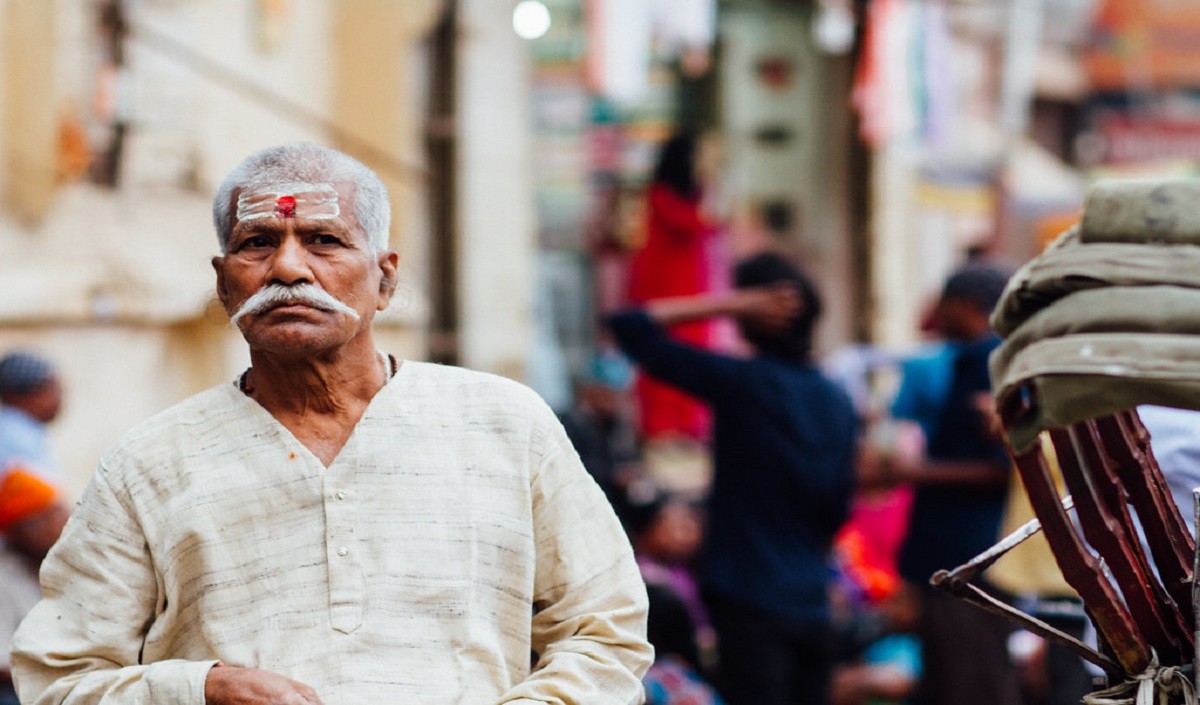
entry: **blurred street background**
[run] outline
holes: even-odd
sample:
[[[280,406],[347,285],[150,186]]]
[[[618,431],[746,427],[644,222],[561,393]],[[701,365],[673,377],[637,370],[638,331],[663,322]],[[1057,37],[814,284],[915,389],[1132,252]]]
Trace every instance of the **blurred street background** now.
[[[655,296],[727,292],[732,264],[765,251],[783,252],[811,276],[825,301],[814,357],[851,398],[873,446],[897,453],[915,442],[887,423],[902,364],[942,332],[933,311],[949,274],[968,263],[987,263],[1008,272],[1037,254],[1078,218],[1088,186],[1100,178],[1194,177],[1200,164],[1200,2],[1172,0],[0,0],[0,350],[35,350],[53,362],[63,388],[63,413],[49,427],[59,483],[77,497],[104,449],[133,424],[197,391],[232,380],[249,364],[245,346],[213,295],[211,197],[216,184],[245,154],[295,139],[332,145],[373,167],[389,187],[403,280],[393,306],[377,320],[378,340],[397,357],[460,364],[531,384],[561,416],[590,470],[623,506],[640,557],[656,552],[673,568],[689,567],[701,532],[712,467],[707,411],[642,388],[604,324],[606,316]],[[857,590],[876,601],[899,591],[894,562],[910,498],[905,494],[896,512],[872,519],[889,552],[879,584],[859,572]],[[734,327],[726,321],[674,334],[713,352],[745,353]],[[857,674],[836,676],[836,702],[902,701],[920,668],[913,667],[904,691],[855,691]],[[872,547],[870,534],[842,533],[836,551],[844,574]],[[689,510],[664,521],[667,546],[640,542],[667,504]],[[1053,703],[1045,681],[1026,677],[1023,703]],[[1010,656],[1028,661],[1036,649],[1018,640],[1009,642]],[[711,665],[712,635],[700,629],[698,643]],[[991,300],[975,285],[967,296],[987,310]],[[648,407],[680,411],[661,424]],[[905,618],[888,613],[900,632]]]
[[[3,0],[0,4],[0,190],[0,349],[35,346],[60,364],[69,401],[52,433],[70,487],[80,490],[101,450],[129,425],[192,392],[233,377],[247,362],[212,293],[209,201],[214,184],[242,155],[266,145],[297,139],[333,144],[375,167],[393,190],[394,233],[407,276],[399,301],[381,326],[387,346],[403,356],[454,362],[526,380],[560,410],[571,406],[572,380],[586,374],[604,343],[598,316],[625,303],[629,260],[644,242],[643,196],[660,144],[681,127],[713,144],[707,200],[720,225],[718,261],[734,259],[770,243],[794,253],[824,291],[828,309],[818,337],[822,355],[862,342],[900,351],[918,341],[921,314],[947,272],[976,250],[1020,263],[1072,221],[1089,180],[1100,176],[1190,173],[1200,153],[1200,11],[1185,0],[981,0],[976,2],[799,0],[394,0]]]

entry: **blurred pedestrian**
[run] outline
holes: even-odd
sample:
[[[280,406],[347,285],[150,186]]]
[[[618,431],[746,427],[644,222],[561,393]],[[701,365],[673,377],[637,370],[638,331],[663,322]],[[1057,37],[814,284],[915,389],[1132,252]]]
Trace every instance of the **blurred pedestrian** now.
[[[1137,410],[1141,420],[1149,432],[1151,448],[1174,501],[1191,533],[1195,534],[1195,509],[1192,491],[1200,486],[1200,412],[1193,410],[1142,404]]]
[[[1012,467],[989,416],[982,411],[978,401],[990,393],[988,358],[999,342],[988,321],[1008,279],[1008,272],[992,264],[974,263],[957,270],[946,280],[934,313],[935,326],[953,345],[947,348],[948,384],[927,442],[925,459],[915,463],[893,455],[885,472],[893,482],[912,484],[915,490],[909,525],[899,562],[900,574],[919,595],[923,669],[921,696],[922,705],[959,705],[967,701],[979,705],[1012,705],[1019,702],[1019,676],[1007,653],[1007,639],[1011,629],[1005,620],[934,589],[927,582],[937,570],[957,567],[993,544],[997,539]]]
[[[880,461],[875,455],[884,447],[890,454],[909,455],[920,452],[920,438],[902,432],[905,427],[892,426],[889,432],[896,437],[883,439],[878,422],[866,438],[858,463],[860,482],[848,520],[835,539],[834,548],[839,580],[834,584],[835,624],[842,623],[842,657],[834,672],[832,692],[833,705],[859,705],[907,702],[916,692],[921,670],[919,641],[916,636],[916,605],[912,591],[905,589],[896,564],[907,526],[913,495],[910,487],[870,485],[871,472],[867,468]]]
[[[575,385],[574,403],[568,411],[559,416],[563,427],[586,469],[600,486],[619,516],[623,518],[625,487],[636,471],[639,458],[637,436],[629,417],[625,395],[632,373],[627,362],[618,354],[613,352],[607,355],[599,355],[593,360],[589,374],[578,379]]]
[[[18,701],[13,684],[7,646],[21,621],[41,597],[38,574],[42,560],[61,533],[69,513],[56,487],[30,470],[12,464],[0,476],[0,534],[5,540],[0,549],[0,618],[0,705],[17,705]]]
[[[659,490],[653,495],[641,501],[630,501],[626,510],[628,530],[634,547],[635,555],[642,576],[648,586],[659,586],[670,591],[680,599],[687,608],[694,627],[693,638],[699,650],[700,664],[711,667],[715,638],[693,569],[702,538],[702,526],[698,511],[690,504]]]
[[[248,344],[251,366],[234,380],[204,391],[136,426],[104,454],[72,520],[40,571],[44,595],[13,638],[12,665],[21,698],[27,702],[190,703],[254,705],[344,703],[637,702],[653,651],[645,639],[646,595],[628,541],[603,495],[585,471],[552,411],[534,392],[509,380],[453,367],[398,360],[377,348],[371,322],[388,305],[397,284],[398,254],[388,247],[390,212],[387,190],[376,174],[348,155],[313,144],[289,144],[252,153],[223,180],[212,202],[220,254],[212,258],[217,296]]]
[[[661,585],[649,584],[647,588],[649,603],[648,638],[655,649],[655,662],[643,679],[646,695],[645,705],[724,705],[723,701],[710,684],[702,677],[695,634],[695,626],[683,601],[671,590]]]
[[[50,448],[48,426],[60,413],[62,406],[62,389],[58,374],[51,362],[42,356],[32,352],[20,350],[11,352],[0,359],[0,470],[11,463],[20,463],[54,478],[59,474],[59,467]]]
[[[1067,582],[1043,533],[1037,533],[1003,555],[984,575],[989,583],[1003,591],[1013,606],[1078,639],[1083,639],[1087,629],[1088,621],[1083,602]],[[1084,696],[1095,689],[1086,661],[1064,647],[1026,632],[1019,632],[1009,643],[1024,648],[1010,649],[1021,673],[1027,702],[1039,705],[1078,705]],[[1007,536],[1036,517],[1018,473],[1010,479],[1005,508],[998,535]],[[1045,465],[1060,495],[1064,493],[1065,487],[1051,439],[1044,434],[1042,448]]]
[[[816,288],[792,263],[775,253],[765,253],[738,264],[734,273],[736,290],[724,294],[666,299],[612,317],[609,322],[620,346],[650,375],[705,400],[715,412],[713,484],[708,503],[708,527],[698,575],[718,637],[721,687],[730,704],[826,703],[832,659],[827,586],[831,540],[846,518],[852,487],[857,415],[847,395],[813,366],[812,333],[822,309]],[[706,351],[671,338],[664,326],[720,316],[732,317],[755,352],[751,358],[737,358]]]
[[[667,297],[694,295],[712,291],[713,285],[710,240],[716,236],[716,226],[702,208],[705,186],[698,177],[697,161],[698,141],[695,135],[685,132],[671,137],[662,147],[646,196],[645,244],[635,255],[630,274],[630,297],[636,305]],[[640,428],[645,438],[652,440],[678,437],[702,440],[707,438],[711,420],[704,404],[678,389],[642,375],[637,382]],[[674,322],[669,328],[672,337],[698,347],[711,347],[714,337],[712,324],[704,319]]]

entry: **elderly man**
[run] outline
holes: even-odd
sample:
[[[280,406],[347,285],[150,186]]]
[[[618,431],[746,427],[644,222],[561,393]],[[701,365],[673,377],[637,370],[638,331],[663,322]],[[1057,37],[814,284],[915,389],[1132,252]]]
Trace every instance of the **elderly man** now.
[[[235,381],[204,392],[134,428],[106,453],[74,517],[42,568],[44,597],[14,638],[13,671],[23,703],[329,703],[638,703],[651,649],[644,638],[646,597],[627,541],[599,489],[586,473],[552,413],[529,389],[493,376],[392,358],[374,347],[372,317],[387,306],[396,284],[397,253],[386,248],[389,214],[385,189],[373,172],[341,153],[312,145],[289,145],[252,154],[224,180],[213,201],[222,254],[213,259],[218,296],[249,344],[252,366]]]

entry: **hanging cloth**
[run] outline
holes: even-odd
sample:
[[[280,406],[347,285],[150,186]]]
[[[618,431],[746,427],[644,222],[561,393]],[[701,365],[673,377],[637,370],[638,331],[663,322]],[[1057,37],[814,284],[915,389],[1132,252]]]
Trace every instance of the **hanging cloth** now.
[[[633,105],[646,96],[649,89],[649,75],[651,64],[654,21],[654,0],[588,0],[585,10],[588,30],[588,79],[593,91],[621,105]]]

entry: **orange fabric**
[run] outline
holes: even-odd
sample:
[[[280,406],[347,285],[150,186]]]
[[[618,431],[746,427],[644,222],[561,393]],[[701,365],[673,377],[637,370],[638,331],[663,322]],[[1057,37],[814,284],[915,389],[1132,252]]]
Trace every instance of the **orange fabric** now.
[[[850,517],[834,539],[834,550],[847,577],[857,585],[870,602],[877,603],[893,595],[901,583],[896,562],[905,535],[913,497],[911,487],[899,487],[891,490],[860,493],[853,504]]]
[[[901,582],[894,565],[894,560],[880,555],[879,551],[872,545],[867,535],[856,527],[848,528],[839,533],[835,542],[835,549],[844,564],[844,569],[848,575],[862,590],[869,602],[878,603],[894,594]]]
[[[46,510],[55,504],[59,498],[57,489],[33,473],[21,468],[14,468],[6,473],[0,481],[0,532],[6,531],[17,522]]]

